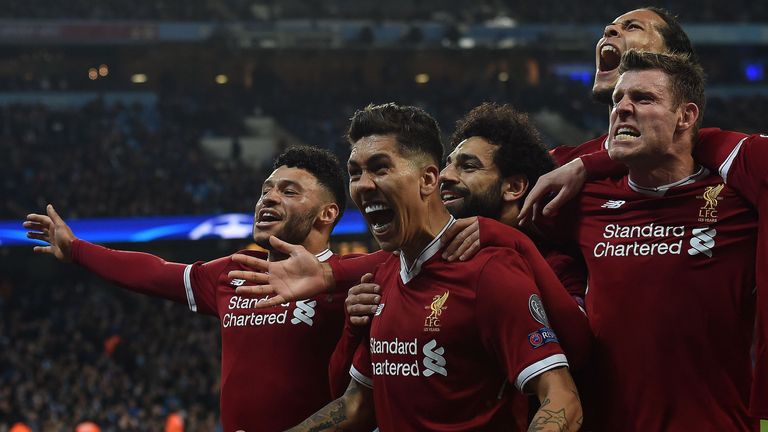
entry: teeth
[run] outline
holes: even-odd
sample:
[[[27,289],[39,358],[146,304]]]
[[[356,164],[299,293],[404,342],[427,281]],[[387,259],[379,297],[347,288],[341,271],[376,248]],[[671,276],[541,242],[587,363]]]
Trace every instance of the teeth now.
[[[451,192],[445,192],[441,194],[441,199],[444,201],[451,200],[459,198],[459,196]]]
[[[393,223],[391,222],[383,224],[375,223],[371,224],[371,227],[374,232],[379,233],[386,231],[391,225]]]
[[[638,131],[632,128],[626,127],[622,127],[617,130],[616,135],[625,135],[633,137],[636,137],[640,135]]]
[[[607,52],[612,52],[618,55],[619,53],[619,51],[617,49],[610,45],[604,45],[601,49],[600,53],[603,55]]]
[[[372,204],[365,206],[365,210],[364,208],[366,214],[369,214],[376,211],[387,210],[389,209],[389,207],[383,204]]]

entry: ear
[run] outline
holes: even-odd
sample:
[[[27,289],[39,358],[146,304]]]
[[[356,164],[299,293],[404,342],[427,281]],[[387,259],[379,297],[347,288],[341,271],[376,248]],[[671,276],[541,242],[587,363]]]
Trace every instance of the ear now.
[[[335,202],[331,202],[322,206],[319,214],[316,219],[316,223],[323,225],[332,226],[339,216],[340,212],[339,206]]]
[[[440,171],[438,167],[432,164],[428,164],[422,169],[422,174],[420,180],[420,192],[423,197],[429,196],[435,192],[439,187],[439,177]]]
[[[513,203],[522,199],[529,187],[529,182],[525,175],[519,174],[506,177],[502,183],[502,198],[505,203]]]
[[[678,119],[677,126],[678,131],[684,131],[690,129],[694,127],[698,119],[700,114],[699,107],[694,103],[690,102],[682,105],[680,114]]]

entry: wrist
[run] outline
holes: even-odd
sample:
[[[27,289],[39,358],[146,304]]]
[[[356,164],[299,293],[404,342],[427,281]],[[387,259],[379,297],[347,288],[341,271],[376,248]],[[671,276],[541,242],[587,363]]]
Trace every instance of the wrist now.
[[[323,291],[332,292],[335,287],[335,279],[333,275],[333,271],[331,265],[328,263],[324,262],[321,263],[322,271],[323,287]]]

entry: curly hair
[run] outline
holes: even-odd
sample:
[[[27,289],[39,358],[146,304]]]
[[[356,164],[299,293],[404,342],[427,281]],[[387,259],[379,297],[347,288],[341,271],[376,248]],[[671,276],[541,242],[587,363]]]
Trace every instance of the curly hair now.
[[[451,150],[455,148],[461,142],[471,137],[480,137],[498,148],[494,155],[494,162],[503,177],[520,174],[524,175],[528,181],[530,190],[540,176],[555,168],[554,162],[542,143],[539,133],[530,122],[527,115],[516,110],[510,105],[506,104],[502,105],[486,102],[473,109],[464,117],[457,121],[456,129],[450,139]]]
[[[364,109],[356,111],[352,118],[345,138],[352,144],[362,138],[373,135],[394,135],[402,155],[423,154],[433,160],[438,167],[443,159],[443,149],[440,130],[438,124],[435,119],[422,109],[414,106],[401,106],[394,103],[388,103],[380,105],[369,105]]]
[[[293,146],[286,150],[276,158],[273,164],[273,169],[283,166],[302,169],[310,173],[316,178],[317,182],[329,191],[333,197],[334,202],[339,206],[339,214],[333,225],[335,226],[340,220],[346,207],[347,198],[345,181],[342,168],[338,159],[334,154],[327,150],[308,146]]]

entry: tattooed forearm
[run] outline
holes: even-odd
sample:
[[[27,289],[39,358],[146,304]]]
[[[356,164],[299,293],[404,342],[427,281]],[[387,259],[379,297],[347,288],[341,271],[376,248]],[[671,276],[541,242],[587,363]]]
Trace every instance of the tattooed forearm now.
[[[363,396],[360,389],[355,383],[351,383],[344,395],[340,398],[330,403],[297,426],[289,430],[289,432],[318,432],[323,431],[342,432],[346,432],[360,429],[361,423],[365,425],[372,420],[366,418],[367,414],[372,411],[359,410],[362,402],[363,406],[367,402],[362,400]]]
[[[533,432],[549,431],[562,432],[568,431],[569,428],[565,409],[561,409],[557,411],[547,410],[542,408],[537,413],[530,425],[528,431]]]

